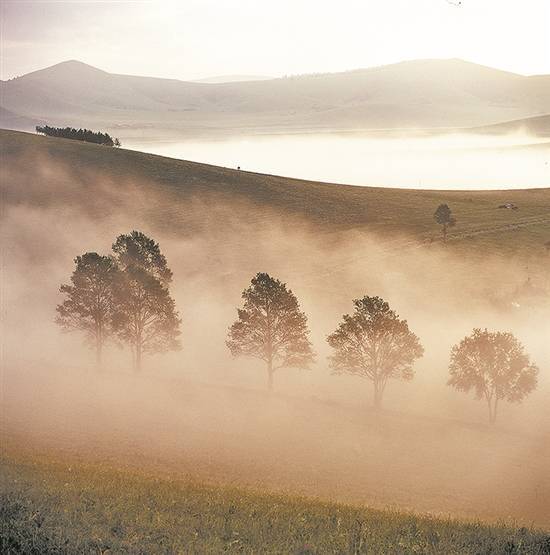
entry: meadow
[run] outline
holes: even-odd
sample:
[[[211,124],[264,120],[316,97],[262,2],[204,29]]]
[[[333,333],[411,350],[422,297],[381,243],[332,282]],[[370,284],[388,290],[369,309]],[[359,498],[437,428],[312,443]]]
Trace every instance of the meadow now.
[[[137,553],[290,553],[309,555],[320,553],[381,554],[515,554],[544,555],[550,553],[550,535],[534,529],[420,516],[392,510],[382,511],[291,496],[268,495],[249,490],[178,481],[151,476],[141,472],[122,472],[107,465],[77,465],[42,459],[38,462],[17,458],[9,458],[1,460],[0,550],[4,553],[62,554],[67,553]]]

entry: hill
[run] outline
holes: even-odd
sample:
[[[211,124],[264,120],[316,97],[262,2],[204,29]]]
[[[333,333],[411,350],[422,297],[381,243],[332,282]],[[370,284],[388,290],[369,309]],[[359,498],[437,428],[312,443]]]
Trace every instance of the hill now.
[[[299,220],[303,226],[312,226],[325,235],[352,230],[382,234],[387,237],[402,237],[404,246],[418,246],[440,240],[439,230],[433,219],[433,212],[439,203],[449,203],[459,223],[450,231],[449,240],[453,248],[466,248],[470,254],[515,254],[523,257],[542,252],[543,245],[550,235],[550,189],[495,191],[447,191],[399,189],[337,185],[248,172],[173,159],[122,149],[117,150],[61,139],[43,137],[19,132],[1,130],[0,143],[5,171],[15,173],[20,166],[35,176],[27,178],[32,182],[40,179],[42,185],[30,188],[7,186],[6,202],[23,202],[27,205],[49,204],[58,200],[91,209],[105,204],[103,196],[89,196],[79,185],[90,181],[92,173],[112,182],[137,183],[144,194],[153,194],[159,203],[154,211],[150,206],[142,207],[144,220],[173,234],[186,233],[185,208],[190,203],[204,202],[211,206],[200,217],[204,224],[220,203],[232,201],[247,207],[247,219],[259,222],[269,214],[278,218]],[[48,164],[68,168],[63,178],[58,177],[50,184],[51,175],[41,176],[41,164],[46,159]],[[498,209],[508,202],[518,206],[517,210]]]
[[[550,137],[550,115],[545,115],[504,122],[477,128],[474,131],[482,133],[494,133],[498,134],[509,133],[527,133],[534,135],[546,137]]]
[[[283,131],[301,129],[313,130],[460,127],[479,126],[550,113],[550,76],[522,76],[454,59],[450,60],[419,60],[340,73],[296,76],[260,81],[217,83],[203,83],[113,74],[76,61],[65,62],[0,83],[3,108],[29,118],[45,120],[51,125],[100,126],[109,130],[137,128],[174,129],[184,133],[200,129],[215,132],[255,132],[269,129]]]
[[[43,125],[44,122],[36,119],[32,119],[24,116],[21,116],[2,107],[0,107],[0,128],[11,129],[25,129],[34,130],[37,125]]]
[[[256,81],[269,80],[274,79],[274,77],[261,75],[240,75],[237,74],[233,75],[223,75],[207,77],[193,80],[193,82],[202,83],[210,83],[215,84],[233,82],[252,81]]]

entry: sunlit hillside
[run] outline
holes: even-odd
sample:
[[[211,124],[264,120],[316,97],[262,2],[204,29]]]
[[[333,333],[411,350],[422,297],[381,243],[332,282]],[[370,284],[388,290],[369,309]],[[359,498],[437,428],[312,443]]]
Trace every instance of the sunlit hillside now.
[[[495,191],[459,191],[413,190],[335,185],[253,173],[160,157],[138,152],[111,149],[60,139],[54,139],[10,131],[1,131],[0,135],[6,182],[6,200],[31,206],[43,203],[61,202],[112,213],[116,208],[116,204],[109,205],[105,196],[93,191],[93,176],[98,175],[114,184],[119,191],[130,184],[140,189],[140,197],[134,199],[146,222],[173,234],[191,232],[186,215],[188,206],[203,202],[210,206],[201,213],[205,222],[212,218],[217,208],[226,201],[252,204],[246,212],[246,220],[261,222],[268,214],[281,218],[297,218],[306,226],[315,226],[317,232],[328,234],[345,231],[374,232],[401,239],[395,245],[408,249],[441,241],[440,231],[432,216],[438,203],[448,203],[456,215],[457,226],[450,230],[447,249],[472,254],[515,254],[523,257],[544,252],[544,244],[550,234],[550,189]],[[64,167],[63,175],[55,177],[56,189],[47,182],[53,177],[42,169],[41,162]],[[20,166],[35,175],[30,184],[10,185],[17,179]],[[150,192],[159,204],[153,208],[146,196]],[[517,205],[517,210],[498,207],[506,204]]]

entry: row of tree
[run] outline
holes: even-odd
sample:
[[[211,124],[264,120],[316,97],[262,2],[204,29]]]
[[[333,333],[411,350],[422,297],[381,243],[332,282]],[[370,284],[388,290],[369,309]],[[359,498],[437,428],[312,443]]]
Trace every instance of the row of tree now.
[[[82,141],[113,147],[120,147],[121,143],[118,138],[113,138],[107,133],[80,128],[78,129],[69,127],[61,128],[46,126],[36,126],[36,132],[47,136],[64,138]]]
[[[180,320],[169,290],[172,274],[157,243],[140,232],[134,231],[127,235],[120,235],[112,246],[113,254],[108,256],[90,253],[77,257],[70,285],[61,285],[61,292],[66,295],[65,301],[57,307],[58,323],[68,330],[82,330],[94,344],[99,362],[104,341],[111,336],[131,347],[135,369],[140,371],[142,354],[179,349]],[[414,363],[423,356],[424,350],[419,339],[409,328],[408,324],[380,297],[366,296],[354,301],[354,313],[344,315],[336,330],[326,338],[332,350],[329,362],[334,373],[354,375],[372,381],[375,407],[380,407],[387,382],[392,379],[411,380],[414,376]],[[229,328],[226,344],[232,355],[256,358],[264,362],[267,372],[268,388],[272,390],[275,371],[281,368],[308,368],[315,360],[305,313],[301,311],[297,298],[287,285],[265,273],[258,273],[242,293],[243,305],[237,311],[237,319]],[[474,329],[472,333],[451,349],[448,384],[461,391],[474,391],[478,399],[484,399],[488,406],[490,422],[495,422],[499,401],[518,402],[536,388],[538,369],[531,361],[520,342],[511,333]]]
[[[333,351],[329,361],[334,374],[350,374],[372,381],[375,407],[380,407],[387,382],[392,379],[411,380],[414,376],[414,363],[423,356],[424,350],[417,336],[410,330],[406,320],[402,320],[382,298],[366,296],[353,301],[354,313],[345,315],[335,331],[326,339]],[[238,319],[229,329],[227,345],[234,356],[250,356],[262,359],[267,366],[268,388],[272,387],[274,373],[278,368],[287,367],[307,368],[314,360],[314,353],[308,338],[307,317],[300,310],[296,297],[283,283],[264,273],[259,273],[252,279],[251,286],[243,292],[244,306],[238,310]],[[495,423],[498,405],[500,401],[518,402],[536,388],[538,369],[531,361],[518,339],[510,333],[476,329],[451,349],[448,385],[465,392],[474,391],[478,399],[487,402],[490,422]]]

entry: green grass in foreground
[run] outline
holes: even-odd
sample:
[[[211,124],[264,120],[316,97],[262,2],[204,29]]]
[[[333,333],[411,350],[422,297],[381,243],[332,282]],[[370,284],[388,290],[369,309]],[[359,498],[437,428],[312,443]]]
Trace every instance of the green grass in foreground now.
[[[27,461],[4,460],[1,464],[0,519],[0,553],[220,553],[403,553],[550,554],[550,535],[530,529],[446,520],[389,511],[380,511],[298,498],[262,494],[233,489],[200,485],[138,475],[96,466],[71,466],[50,462],[31,463]]]

